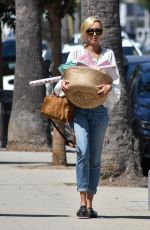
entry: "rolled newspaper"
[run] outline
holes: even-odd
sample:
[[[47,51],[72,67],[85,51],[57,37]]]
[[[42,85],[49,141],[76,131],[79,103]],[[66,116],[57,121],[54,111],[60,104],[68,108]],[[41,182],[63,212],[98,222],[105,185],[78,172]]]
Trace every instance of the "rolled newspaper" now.
[[[42,85],[48,83],[52,83],[57,82],[63,77],[61,76],[55,76],[57,77],[52,77],[36,80],[30,81],[29,84],[31,86],[35,86]]]

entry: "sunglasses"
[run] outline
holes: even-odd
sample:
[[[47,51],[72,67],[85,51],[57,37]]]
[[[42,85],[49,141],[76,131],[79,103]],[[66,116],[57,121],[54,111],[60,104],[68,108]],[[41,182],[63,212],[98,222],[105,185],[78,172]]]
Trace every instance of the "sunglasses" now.
[[[96,28],[98,29],[89,29],[85,32],[90,36],[94,36],[93,35],[95,31],[96,35],[102,35],[103,31],[103,29],[102,29]]]

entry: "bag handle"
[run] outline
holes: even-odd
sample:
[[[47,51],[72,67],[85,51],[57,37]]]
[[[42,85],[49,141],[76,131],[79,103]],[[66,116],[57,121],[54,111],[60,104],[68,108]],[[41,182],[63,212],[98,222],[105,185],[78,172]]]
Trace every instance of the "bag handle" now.
[[[64,139],[66,144],[70,146],[71,147],[75,147],[75,140],[73,141],[68,140],[62,132],[51,118],[51,121],[54,126],[60,134]]]

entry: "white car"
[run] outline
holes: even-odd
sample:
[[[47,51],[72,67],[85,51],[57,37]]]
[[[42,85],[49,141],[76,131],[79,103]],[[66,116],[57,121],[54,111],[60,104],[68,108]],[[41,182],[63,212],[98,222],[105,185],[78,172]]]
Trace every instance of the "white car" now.
[[[80,33],[77,33],[73,34],[73,35],[71,39],[70,43],[75,44],[79,44],[80,42]],[[129,38],[128,34],[124,31],[121,31],[121,37],[124,38],[128,39]]]
[[[122,38],[122,45],[123,53],[125,56],[128,55],[142,56],[143,55],[142,52],[137,44],[132,40],[128,38]]]
[[[64,44],[62,51],[62,54],[68,53],[78,47],[81,47],[83,45],[79,44]]]
[[[3,78],[0,80],[2,81],[1,84],[2,90],[9,90],[13,91],[14,89],[14,75],[16,63],[16,42],[15,38],[12,38],[4,40],[2,44],[3,48],[3,62],[4,66],[3,73]],[[47,65],[50,64],[51,56],[51,50],[47,41],[43,40],[42,43],[42,57],[45,62],[45,64],[47,60]]]
[[[121,33],[122,39],[122,43],[123,53],[125,56],[128,55],[135,55],[140,56],[142,55],[142,51],[140,49],[139,45],[135,42],[129,38],[126,32],[122,31],[122,35]],[[81,46],[80,41],[80,33],[75,33],[72,37],[71,42],[68,44],[64,44],[62,51],[62,53],[68,53],[72,50],[77,47],[80,47]]]

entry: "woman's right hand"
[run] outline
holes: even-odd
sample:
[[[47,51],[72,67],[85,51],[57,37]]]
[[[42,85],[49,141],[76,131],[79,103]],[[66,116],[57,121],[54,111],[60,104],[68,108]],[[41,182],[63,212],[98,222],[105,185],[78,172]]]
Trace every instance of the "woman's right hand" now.
[[[69,89],[69,81],[63,80],[61,82],[61,87],[63,91],[65,91]]]

